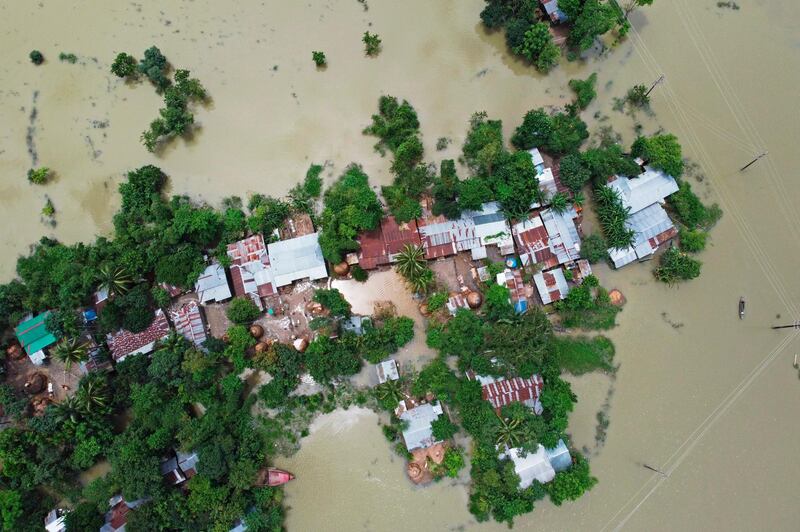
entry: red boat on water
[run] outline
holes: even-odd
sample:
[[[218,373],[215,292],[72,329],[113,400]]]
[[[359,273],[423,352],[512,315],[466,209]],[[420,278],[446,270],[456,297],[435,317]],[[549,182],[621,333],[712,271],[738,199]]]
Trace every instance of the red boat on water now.
[[[259,471],[255,485],[264,487],[262,486],[276,487],[284,484],[294,479],[295,477],[292,473],[276,468],[264,468]]]

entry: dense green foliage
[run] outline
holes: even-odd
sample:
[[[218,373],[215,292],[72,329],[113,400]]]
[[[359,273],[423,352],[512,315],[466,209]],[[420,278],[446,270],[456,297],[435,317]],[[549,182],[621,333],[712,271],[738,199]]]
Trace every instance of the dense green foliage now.
[[[327,62],[326,57],[324,52],[320,51],[312,51],[312,59],[318,68],[319,67],[326,66]]]
[[[671,285],[681,281],[690,280],[699,276],[702,263],[699,261],[680,251],[676,247],[671,247],[661,255],[659,266],[654,271],[654,275],[658,280]]]
[[[554,338],[553,347],[553,357],[562,369],[574,375],[579,375],[597,370],[613,371],[612,363],[615,351],[613,343],[607,338],[603,336],[596,336],[592,338],[566,336]]]
[[[73,53],[61,52],[59,55],[59,60],[63,62],[67,62],[71,64],[75,64],[78,60],[77,55]]]
[[[597,79],[597,73],[593,73],[585,80],[575,79],[569,80],[569,86],[576,94],[576,104],[581,110],[586,109],[596,96],[596,92],[595,87]]]
[[[635,106],[639,107],[643,107],[649,104],[650,100],[647,87],[640,84],[638,84],[629,89],[626,95],[626,101]]]
[[[45,167],[40,167],[35,169],[29,169],[27,176],[28,181],[33,184],[42,185],[46,184],[49,179],[51,172],[49,168]]]
[[[189,70],[176,70],[174,77],[175,85],[168,84],[163,87],[165,107],[159,110],[159,117],[152,121],[148,129],[141,136],[143,143],[150,152],[154,151],[159,144],[189,132],[194,122],[194,116],[189,109],[189,104],[193,102],[201,102],[207,99],[207,95],[205,90],[197,79],[191,78]]]
[[[560,162],[560,181],[574,193],[580,192],[583,187],[591,178],[591,172],[588,167],[584,162],[580,154],[572,153],[562,158]]]
[[[615,326],[616,314],[620,311],[619,307],[612,305],[606,290],[598,284],[597,278],[591,275],[584,279],[582,284],[571,288],[566,298],[555,303],[556,308],[561,316],[563,326],[569,328],[579,328],[588,330],[601,329],[608,329]]]
[[[229,320],[235,324],[244,325],[248,325],[258,318],[260,311],[259,309],[250,297],[237,297],[232,300],[227,309],[226,314]]]
[[[678,221],[689,229],[700,229],[707,230],[717,222],[721,216],[722,212],[716,204],[706,207],[693,191],[690,184],[684,181],[679,183],[679,191],[668,197],[668,203],[676,216]]]
[[[629,209],[624,206],[621,199],[615,189],[604,185],[595,188],[594,194],[596,209],[599,221],[609,247],[624,249],[628,247],[632,244],[634,237],[634,231],[626,227],[625,223],[629,217]]]
[[[372,34],[367,31],[366,30],[361,40],[365,43],[365,51],[368,56],[374,56],[379,54],[381,50],[381,45],[382,41],[377,34]]]
[[[314,292],[314,301],[315,301],[323,305],[329,311],[332,316],[339,317],[349,318],[351,313],[351,305],[346,300],[339,290],[334,288],[335,289],[319,289]]]
[[[682,157],[682,150],[677,138],[671,134],[666,134],[649,137],[638,137],[631,147],[631,155],[635,157],[640,157],[645,160],[648,164],[654,168],[660,169],[673,177],[678,178],[683,174],[684,165]]]
[[[324,209],[321,216],[321,230],[319,241],[324,257],[332,263],[340,263],[346,253],[358,250],[359,246],[355,238],[360,232],[371,230],[377,227],[383,214],[381,205],[374,191],[370,188],[367,175],[358,166],[352,165],[345,172],[324,194]]]
[[[133,56],[126,53],[119,53],[116,57],[111,66],[111,72],[121,78],[135,77],[138,73],[138,62]]]
[[[519,43],[512,49],[514,53],[525,58],[537,68],[541,72],[548,72],[557,65],[561,54],[560,50],[553,42],[552,36],[550,33],[548,24],[539,22],[529,26],[524,33]]]
[[[157,47],[153,46],[144,52],[144,57],[140,60],[137,68],[140,73],[147,77],[156,88],[159,93],[164,92],[171,83],[166,73],[169,69],[169,64],[166,58]]]
[[[554,154],[565,154],[577,152],[581,145],[589,136],[586,124],[575,114],[570,112],[557,112],[551,116],[541,109],[535,109],[526,113],[522,123],[515,131],[511,139],[512,144],[519,150],[529,150],[535,147],[544,149]]]
[[[568,6],[562,7],[570,16],[571,26],[567,42],[572,46],[582,51],[589,49],[598,37],[613,29],[620,21],[620,14],[617,8],[609,3],[605,3],[598,0],[574,0],[564,4],[579,4],[580,8],[573,10]]]
[[[588,149],[580,154],[584,164],[589,170],[593,180],[598,185],[604,185],[609,177],[615,175],[630,176],[632,177],[641,174],[641,168],[628,156],[624,154],[621,147],[615,143],[611,145]]]
[[[601,234],[593,233],[583,237],[581,244],[581,257],[593,264],[606,260],[608,257],[608,246]]]
[[[696,253],[705,250],[708,235],[705,231],[699,230],[693,230],[683,227],[679,230],[680,250],[689,252]]]
[[[44,61],[44,57],[42,53],[40,51],[36,50],[32,50],[29,55],[29,58],[33,64],[37,65],[41,65]]]

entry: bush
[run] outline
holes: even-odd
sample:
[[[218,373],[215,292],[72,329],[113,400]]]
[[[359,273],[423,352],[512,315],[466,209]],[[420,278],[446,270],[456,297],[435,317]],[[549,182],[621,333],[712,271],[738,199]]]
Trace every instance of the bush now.
[[[671,134],[664,135],[656,135],[652,137],[638,137],[631,147],[631,154],[635,157],[640,157],[646,161],[653,167],[659,169],[676,178],[680,177],[683,173],[684,165],[682,157],[682,150],[676,136]]]
[[[351,273],[354,280],[362,283],[367,281],[369,276],[367,271],[362,268],[358,265],[354,265],[351,269]]]
[[[67,62],[71,64],[75,64],[77,61],[77,56],[73,53],[69,53],[61,52],[59,55],[59,60],[65,62]]]
[[[654,271],[654,275],[658,280],[671,285],[677,282],[694,279],[699,276],[702,263],[681,252],[676,247],[672,247],[663,253],[660,260],[660,264]]]
[[[668,197],[668,202],[674,211],[678,220],[689,229],[709,229],[720,219],[722,212],[716,204],[706,207],[692,190],[691,185],[687,182],[681,182],[677,192]]]
[[[587,491],[597,484],[597,479],[591,475],[588,461],[580,453],[574,453],[574,463],[568,470],[557,473],[555,477],[551,482],[544,485],[545,489],[549,495],[551,500],[556,506],[560,506],[565,500],[569,500],[573,501],[579,498]]]
[[[312,51],[312,58],[317,67],[321,67],[326,65],[326,57],[324,52],[320,51]]]
[[[576,103],[580,109],[585,109],[596,96],[595,86],[597,78],[597,74],[593,73],[585,80],[573,79],[569,81],[569,86],[576,94]]]
[[[445,413],[431,423],[432,433],[434,438],[439,441],[443,441],[451,439],[458,431],[458,426],[452,423]]]
[[[228,307],[226,314],[229,320],[238,325],[247,325],[253,322],[260,315],[260,311],[254,302],[248,297],[237,297],[232,300]]]
[[[458,477],[459,472],[465,465],[465,461],[460,449],[451,447],[446,450],[444,456],[443,465],[446,471],[446,475],[451,478],[455,478]]]
[[[378,54],[381,50],[381,40],[377,34],[371,34],[366,30],[362,39],[363,43],[364,41],[366,54],[370,56],[374,56]]]
[[[626,100],[630,103],[635,106],[642,107],[650,103],[649,95],[648,97],[647,92],[648,88],[643,85],[634,85],[628,92],[626,96]]]
[[[132,56],[126,53],[119,53],[116,57],[111,66],[111,72],[120,78],[133,77],[137,76],[137,71],[138,61]]]
[[[433,294],[428,298],[427,303],[428,310],[431,312],[435,312],[444,307],[448,300],[449,296],[447,292],[438,292]]]
[[[324,307],[329,310],[332,316],[339,317],[349,318],[351,314],[351,305],[346,300],[339,290],[334,288],[335,289],[320,289],[315,291],[314,296],[314,301],[321,304]]]
[[[591,173],[589,169],[584,163],[581,155],[577,153],[573,153],[562,158],[560,162],[560,181],[574,193],[579,192],[587,181],[591,178]]]
[[[606,260],[608,257],[608,246],[601,234],[593,233],[583,238],[581,246],[581,258],[588,260],[592,264],[594,264]]]
[[[50,176],[50,169],[46,167],[41,167],[36,169],[29,169],[27,174],[27,178],[29,182],[33,184],[42,185],[46,184]]]
[[[42,53],[40,51],[36,50],[32,50],[29,55],[29,57],[32,63],[36,65],[41,65],[44,61],[44,57]]]
[[[695,253],[699,252],[705,249],[708,235],[705,231],[699,230],[691,230],[682,227],[679,232],[680,249],[684,251]]]

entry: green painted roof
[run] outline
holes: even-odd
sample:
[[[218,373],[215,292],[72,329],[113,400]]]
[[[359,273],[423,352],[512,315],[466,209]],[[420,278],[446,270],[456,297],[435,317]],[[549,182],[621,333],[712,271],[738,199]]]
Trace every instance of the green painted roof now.
[[[20,343],[25,350],[30,355],[56,342],[57,338],[46,328],[45,321],[50,312],[48,311],[18,325],[15,330],[16,335]]]

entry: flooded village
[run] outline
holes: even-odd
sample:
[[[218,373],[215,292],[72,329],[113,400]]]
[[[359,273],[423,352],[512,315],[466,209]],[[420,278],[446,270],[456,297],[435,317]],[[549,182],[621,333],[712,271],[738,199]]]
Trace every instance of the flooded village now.
[[[44,525],[51,531],[65,530],[66,507],[104,532],[169,518],[153,511],[155,500],[184,505],[234,530],[273,529],[275,514],[288,530],[396,529],[400,521],[410,530],[506,529],[504,520],[522,528],[598,530],[791,529],[798,518],[790,493],[800,468],[790,444],[800,434],[795,419],[800,390],[792,359],[799,346],[794,330],[769,330],[797,318],[800,287],[792,280],[797,196],[789,177],[798,160],[785,141],[797,132],[788,115],[766,105],[738,63],[754,68],[782,95],[797,81],[797,54],[787,57],[798,30],[784,21],[800,15],[791,2],[740,2],[741,10],[678,0],[632,13],[632,33],[620,43],[603,42],[578,61],[565,61],[545,78],[509,55],[501,36],[485,30],[478,19],[484,1],[439,4],[330,1],[317,5],[244,5],[227,13],[205,2],[203,17],[182,3],[102,8],[94,16],[115,28],[91,37],[68,34],[53,21],[77,16],[57,4],[40,7],[49,36],[35,35],[12,48],[25,60],[33,41],[76,50],[78,65],[54,62],[31,78],[26,60],[4,61],[0,111],[12,132],[0,140],[6,281],[12,279],[15,260],[43,235],[88,246],[63,253],[43,241],[20,268],[39,292],[20,296],[35,312],[8,312],[3,407],[3,449],[71,449],[60,459],[77,472],[52,479]],[[597,98],[581,115],[591,130],[590,150],[672,131],[682,142],[686,173],[675,177],[644,156],[602,180],[628,214],[620,226],[629,244],[601,248],[602,260],[588,260],[596,235],[609,236],[596,194],[576,192],[562,180],[562,155],[543,148],[520,149],[537,178],[534,199],[511,216],[507,199],[493,198],[446,216],[434,188],[400,210],[386,189],[396,185],[394,161],[373,151],[374,136],[361,133],[380,96],[394,93],[417,109],[426,162],[454,160],[461,182],[476,178],[461,149],[470,139],[470,115],[484,108],[509,140],[528,110],[571,103],[567,80],[585,78],[597,71]],[[155,108],[151,94],[107,75],[110,51],[143,49],[152,42],[203,82],[214,99],[195,112],[201,124],[189,140],[177,139],[155,156],[138,145],[142,108]],[[307,196],[299,209],[290,190],[314,161],[326,191],[353,177],[354,160],[380,204],[362,209],[375,221],[371,229],[353,229],[339,256],[331,256],[332,211],[353,212],[327,204],[328,193]],[[703,274],[689,283],[661,282],[652,274],[669,250],[684,252],[687,224],[675,204],[688,181],[706,206],[717,202],[724,211],[701,254]],[[256,220],[257,208],[232,207],[222,199],[261,193],[294,205],[278,223],[222,219],[234,210]],[[20,479],[13,490],[28,490],[52,459],[4,452],[3,472]],[[663,73],[667,84],[655,88],[648,110],[615,111],[629,86],[656,80]],[[33,188],[16,175],[32,164],[24,140],[28,129],[38,160],[58,171],[46,188]],[[294,35],[309,29],[322,35],[312,48],[326,50],[329,66],[315,70]],[[363,29],[380,33],[384,51],[361,62]],[[36,268],[59,261],[77,264],[51,284]],[[595,367],[563,366],[567,346],[579,346]],[[252,48],[262,54],[258,68],[222,59]],[[770,457],[754,472],[741,469],[741,454],[760,451]],[[124,255],[122,242],[139,242],[144,255],[124,257],[125,269],[105,267]],[[56,209],[53,226],[38,219],[43,190]],[[187,265],[169,284],[163,256]],[[564,411],[552,391],[564,387],[575,397]],[[530,327],[554,338],[539,359],[537,337]],[[354,45],[323,30],[332,26],[355,34]],[[62,498],[60,481],[91,489]],[[114,468],[130,472],[128,483],[106,482]],[[509,490],[491,485],[493,472],[515,481]],[[6,6],[2,12],[21,22],[29,8]],[[96,235],[114,235],[121,244],[89,244]],[[743,172],[738,170],[768,147],[770,155]],[[203,247],[205,227],[215,226],[214,245]],[[402,37],[413,20],[420,43]],[[484,338],[477,349],[469,341],[477,326]],[[93,514],[92,489],[106,511]],[[70,289],[88,296],[71,306]],[[729,32],[751,35],[733,46]],[[145,163],[162,168],[153,182]],[[191,59],[200,42],[207,60]],[[4,311],[17,295],[4,292]],[[747,299],[745,320],[735,307]],[[3,42],[20,37],[10,29]]]

